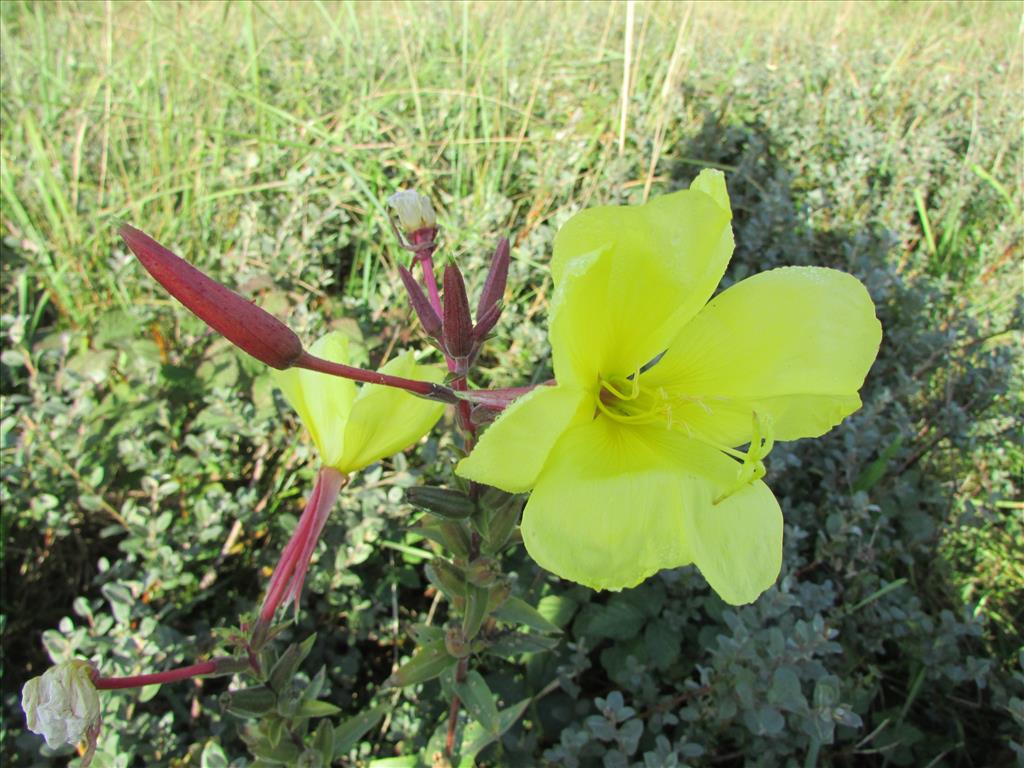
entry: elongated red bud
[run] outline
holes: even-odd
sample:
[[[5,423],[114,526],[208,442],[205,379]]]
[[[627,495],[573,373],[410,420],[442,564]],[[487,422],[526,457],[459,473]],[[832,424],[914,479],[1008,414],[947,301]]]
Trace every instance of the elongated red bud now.
[[[261,362],[278,369],[290,368],[303,353],[302,345],[296,334],[278,319],[214,280],[179,257],[139,230],[128,225],[122,225],[118,231],[125,243],[152,276],[175,298],[212,328],[238,347]]]
[[[445,267],[443,279],[444,292],[443,321],[443,335],[445,348],[449,356],[457,360],[467,358],[473,346],[472,323],[464,279],[458,267],[452,262]]]
[[[510,258],[510,248],[509,241],[505,238],[501,238],[493,256],[488,275],[481,293],[476,314],[477,324],[481,324],[482,318],[496,307],[500,306],[504,293],[507,281]],[[498,322],[496,316],[494,323]]]
[[[406,267],[399,266],[399,273],[410,299],[411,304],[427,334],[433,338],[440,339],[442,328],[442,321],[431,305],[421,286]]]
[[[483,342],[487,335],[494,327],[500,318],[503,306],[499,303],[490,306],[481,316],[478,316],[478,322],[474,327],[473,334],[475,342],[479,344]]]

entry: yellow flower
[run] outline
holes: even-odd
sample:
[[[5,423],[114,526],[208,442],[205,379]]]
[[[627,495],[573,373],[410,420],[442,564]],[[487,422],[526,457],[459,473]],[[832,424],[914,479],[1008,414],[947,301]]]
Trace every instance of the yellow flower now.
[[[549,334],[557,386],[537,388],[507,409],[457,468],[459,475],[512,492],[533,491],[523,513],[522,532],[527,550],[538,563],[555,574],[600,590],[634,586],[659,570],[694,563],[725,602],[750,603],[776,580],[781,565],[782,517],[776,498],[760,479],[773,441],[820,436],[861,406],[858,391],[876,355],[882,334],[871,300],[861,283],[848,274],[824,268],[781,268],[739,282],[708,302],[732,255],[731,209],[722,173],[707,170],[689,188],[639,206],[593,208],[576,215],[557,234],[552,262],[555,291],[550,311]]]
[[[348,474],[402,450],[418,440],[431,429],[443,413],[444,405],[418,397],[391,387],[365,384],[358,387],[353,381],[303,369],[292,368],[273,372],[274,380],[309,431],[319,451],[323,466]],[[383,373],[438,383],[444,376],[437,367],[416,363],[412,352],[404,352],[379,369]],[[355,353],[347,337],[335,331],[318,340],[310,349],[311,354],[338,363],[351,364]]]

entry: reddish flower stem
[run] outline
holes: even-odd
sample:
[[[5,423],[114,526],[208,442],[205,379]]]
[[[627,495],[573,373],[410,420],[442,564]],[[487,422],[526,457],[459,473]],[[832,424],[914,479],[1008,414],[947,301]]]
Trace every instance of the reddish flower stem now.
[[[433,308],[440,316],[442,312],[441,303],[431,254],[427,253],[417,258],[423,270],[424,276],[424,282],[426,286],[428,297]]]
[[[439,317],[443,316],[442,306],[438,290],[432,257],[436,248],[435,237],[437,232],[436,228],[426,228],[411,233],[409,241],[413,252],[423,271],[423,279],[431,305]]]
[[[293,364],[294,366],[361,382],[381,385],[402,389],[425,398],[449,404],[458,402],[456,395],[447,387],[429,382],[404,378],[367,370],[325,360],[304,351]]]
[[[93,681],[96,688],[100,690],[109,690],[135,688],[149,685],[176,682],[202,675],[212,674],[218,671],[219,663],[216,659],[162,672],[123,677],[108,677],[96,676]]]

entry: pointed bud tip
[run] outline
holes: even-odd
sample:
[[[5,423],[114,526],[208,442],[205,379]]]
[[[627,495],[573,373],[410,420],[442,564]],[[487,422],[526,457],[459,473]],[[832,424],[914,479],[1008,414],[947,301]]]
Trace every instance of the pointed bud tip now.
[[[272,367],[282,370],[291,367],[303,352],[300,340],[284,323],[241,296],[209,277],[141,231],[127,224],[121,224],[117,231],[128,247],[151,275],[176,299],[213,329],[251,356]]]
[[[478,324],[495,306],[499,305],[503,298],[507,282],[510,257],[510,245],[507,238],[502,237],[499,242],[494,253],[485,283],[480,295],[476,316]]]

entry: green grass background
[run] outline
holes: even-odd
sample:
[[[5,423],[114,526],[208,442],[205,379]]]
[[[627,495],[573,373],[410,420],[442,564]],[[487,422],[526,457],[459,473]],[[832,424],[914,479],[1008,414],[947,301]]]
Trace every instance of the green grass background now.
[[[114,236],[118,221],[129,221],[287,319],[308,341],[327,326],[357,322],[379,354],[418,340],[396,282],[396,251],[382,203],[392,191],[411,184],[434,197],[443,229],[443,253],[458,260],[477,287],[489,249],[501,233],[513,237],[512,287],[502,329],[475,382],[503,387],[545,374],[546,265],[553,231],[581,206],[641,201],[685,183],[704,166],[725,169],[737,210],[738,257],[729,279],[784,263],[826,263],[863,277],[882,309],[891,356],[861,417],[865,448],[847,431],[830,443],[838,458],[820,471],[843,479],[844,497],[884,506],[914,472],[935,479],[925,521],[894,530],[893,540],[922,539],[928,549],[873,552],[882,565],[839,566],[833,538],[855,553],[875,544],[867,528],[853,533],[826,509],[810,519],[804,565],[851,582],[850,604],[872,603],[907,583],[929,616],[970,613],[982,629],[975,642],[1003,679],[1019,668],[1024,580],[1020,484],[1021,104],[1021,6],[1016,3],[123,3],[11,2],[0,5],[3,393],[5,753],[31,765],[37,743],[24,736],[15,705],[18,686],[47,662],[39,637],[70,615],[74,598],[105,605],[108,568],[159,606],[156,617],[191,637],[190,600],[207,622],[228,621],[257,596],[242,580],[219,592],[202,579],[151,579],[165,531],[192,530],[170,545],[183,568],[265,569],[285,527],[274,516],[300,493],[308,454],[257,372],[231,357],[148,280]],[[988,754],[1012,760],[1002,729],[1012,722],[1009,705],[977,700],[982,710],[942,710],[952,736],[940,749],[911,752],[942,764],[970,764],[970,739],[986,733]],[[369,481],[384,486],[441,471],[445,439]],[[922,660],[898,674],[900,724],[920,706]],[[161,757],[186,754],[190,736],[179,712],[176,725],[153,717],[135,737],[179,729]],[[869,727],[833,760],[885,763],[899,750],[870,752]],[[704,757],[744,750],[742,738],[724,737]]]

